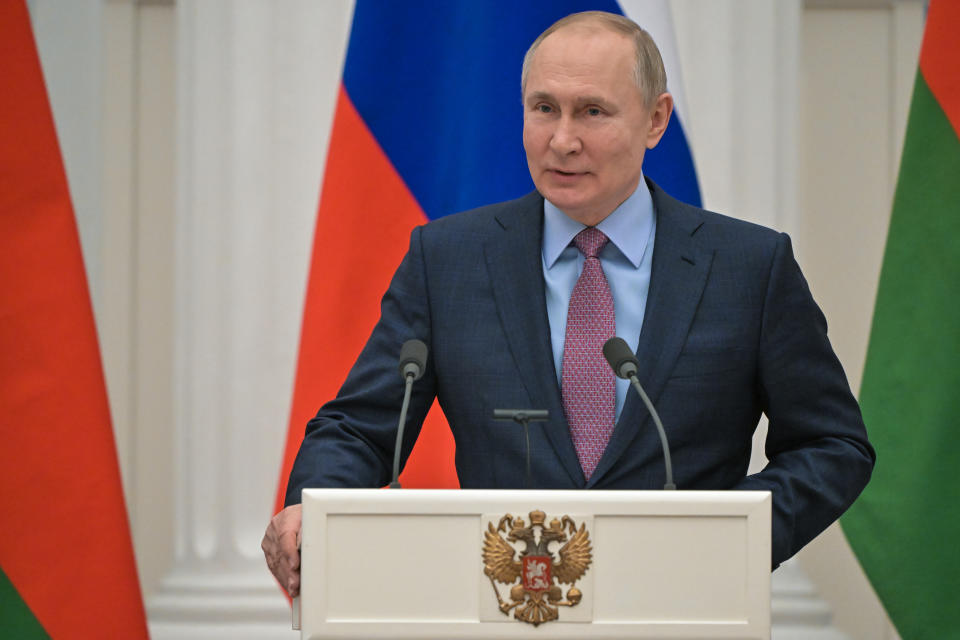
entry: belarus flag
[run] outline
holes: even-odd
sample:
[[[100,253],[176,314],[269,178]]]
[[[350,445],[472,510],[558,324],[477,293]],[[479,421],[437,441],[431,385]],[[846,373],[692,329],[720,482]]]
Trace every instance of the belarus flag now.
[[[0,59],[5,67],[0,88],[0,520],[0,638],[146,638],[147,631],[119,473],[95,327],[78,236],[52,116],[26,7],[20,0],[0,1]]]
[[[960,1],[932,0],[929,6],[881,273],[860,398],[863,415],[879,458],[870,483],[842,521],[844,531],[902,638],[910,640],[956,638],[960,632],[960,610],[957,592],[960,585],[960,553],[956,550],[960,532],[960,446],[956,432],[960,411],[960,179]]]
[[[683,106],[669,8],[664,0],[626,2],[577,0],[489,0],[482,2],[419,1],[389,2],[357,0],[355,9],[318,212],[288,437],[277,502],[282,507],[287,477],[307,423],[323,402],[334,396],[378,319],[380,299],[404,253],[413,227],[448,214],[520,196],[533,189],[522,146],[521,65],[525,50],[541,32],[558,19],[575,11],[598,10],[627,14],[649,30],[661,48],[679,106],[660,145],[646,156],[644,172],[674,196],[699,206],[699,190],[682,124]],[[408,487],[457,487],[452,438],[435,405],[400,480]]]

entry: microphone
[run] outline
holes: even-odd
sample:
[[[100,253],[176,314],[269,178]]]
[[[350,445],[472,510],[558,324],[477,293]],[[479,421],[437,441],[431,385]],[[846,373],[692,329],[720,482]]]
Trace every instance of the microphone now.
[[[659,416],[640,383],[637,376],[639,364],[632,351],[623,339],[615,336],[606,341],[603,347],[603,354],[616,376],[623,379],[628,379],[643,401],[655,423],[661,442],[665,464],[666,475],[665,490],[672,490],[676,489],[673,479],[671,455],[665,431]]]
[[[413,381],[419,380],[423,376],[428,353],[427,345],[419,339],[412,339],[405,342],[401,349],[399,364],[400,375],[405,381],[409,375],[413,375]]]
[[[603,347],[603,353],[605,358],[617,377],[624,379],[629,379],[637,374],[638,370],[638,362],[626,342],[621,338],[615,336],[606,341]]]
[[[398,429],[394,455],[392,480],[389,485],[390,488],[401,488],[398,478],[400,470],[400,460],[406,417],[411,397],[413,382],[420,379],[424,373],[428,353],[428,349],[425,343],[418,339],[411,339],[402,344],[399,361],[399,372],[405,383],[405,390],[398,425]]]

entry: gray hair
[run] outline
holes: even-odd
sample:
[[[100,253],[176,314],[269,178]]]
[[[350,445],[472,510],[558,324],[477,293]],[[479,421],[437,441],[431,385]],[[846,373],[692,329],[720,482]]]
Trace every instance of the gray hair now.
[[[521,79],[521,89],[524,93],[531,62],[539,46],[548,36],[564,27],[576,24],[591,24],[628,36],[634,43],[636,55],[634,70],[636,84],[640,90],[647,110],[651,108],[659,96],[666,91],[666,74],[660,53],[650,34],[630,19],[620,15],[601,11],[586,11],[569,15],[554,23],[538,36],[527,51],[523,61]]]

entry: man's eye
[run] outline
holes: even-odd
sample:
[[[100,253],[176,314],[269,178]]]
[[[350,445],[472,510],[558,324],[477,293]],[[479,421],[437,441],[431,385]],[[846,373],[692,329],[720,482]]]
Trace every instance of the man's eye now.
[[[602,112],[600,108],[594,107],[589,107],[586,111],[589,116],[597,116],[601,115]]]
[[[544,104],[541,104],[537,105],[536,110],[542,113],[550,113],[554,110],[548,105]]]

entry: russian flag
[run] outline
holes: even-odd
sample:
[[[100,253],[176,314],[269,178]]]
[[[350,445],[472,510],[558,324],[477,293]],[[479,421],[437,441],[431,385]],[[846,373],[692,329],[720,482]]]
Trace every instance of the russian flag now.
[[[412,227],[451,213],[520,196],[533,189],[522,145],[521,66],[525,50],[542,31],[561,17],[578,11],[595,10],[625,13],[615,1],[561,0],[460,2],[419,0],[400,3],[357,0],[335,115],[319,207],[306,298],[290,422],[276,507],[282,508],[287,478],[307,423],[323,402],[335,395],[379,316],[379,301],[405,251]],[[693,162],[681,121],[683,107],[669,7],[665,0],[625,1],[628,15],[649,31],[660,47],[678,107],[663,139],[645,158],[644,173],[677,198],[699,206],[700,196]],[[401,479],[406,487],[458,487],[453,461],[453,440],[436,405],[429,415]]]

